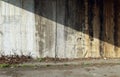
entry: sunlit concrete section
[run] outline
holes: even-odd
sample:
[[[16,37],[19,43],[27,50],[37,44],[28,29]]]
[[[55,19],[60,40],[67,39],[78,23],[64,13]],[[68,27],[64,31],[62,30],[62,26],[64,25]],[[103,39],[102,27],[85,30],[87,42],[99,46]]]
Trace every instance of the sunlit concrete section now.
[[[11,55],[15,54],[20,55],[29,55],[33,57],[38,57],[39,55],[37,51],[36,52],[36,47],[35,30],[35,23],[34,6],[34,1],[32,0],[25,0],[23,3],[22,0],[0,0],[0,51],[3,56],[3,54],[6,55]],[[28,11],[22,8],[27,8],[31,11]],[[10,3],[14,3],[17,5],[12,4]]]

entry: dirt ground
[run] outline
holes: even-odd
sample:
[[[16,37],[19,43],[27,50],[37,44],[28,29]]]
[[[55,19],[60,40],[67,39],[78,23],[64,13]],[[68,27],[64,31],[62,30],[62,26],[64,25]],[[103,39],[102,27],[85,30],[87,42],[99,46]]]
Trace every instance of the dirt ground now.
[[[94,64],[92,65],[87,64],[83,65],[70,65],[50,66],[51,65],[47,66],[41,66],[37,67],[39,66],[29,67],[22,67],[12,68],[14,67],[8,68],[4,68],[0,69],[0,77],[120,77],[120,65],[118,64],[102,64],[104,65],[100,64]]]

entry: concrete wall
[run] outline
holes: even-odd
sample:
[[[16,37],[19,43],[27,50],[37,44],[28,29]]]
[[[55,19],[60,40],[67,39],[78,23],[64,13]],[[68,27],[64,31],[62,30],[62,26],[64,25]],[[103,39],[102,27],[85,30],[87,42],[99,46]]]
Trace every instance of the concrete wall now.
[[[18,54],[20,55],[24,54],[25,55],[31,55],[35,57],[35,56],[39,56],[38,50],[37,52],[36,50],[36,43],[35,30],[36,32],[35,26],[35,22],[34,5],[34,1],[32,0],[25,0],[23,3],[22,0],[0,0],[0,50],[1,54],[8,55]],[[30,10],[31,11],[27,11],[26,9],[23,8],[26,8]]]
[[[95,57],[93,58],[102,57],[109,57],[116,58],[120,57],[120,45],[119,38],[120,40],[119,19],[120,21],[119,14],[120,10],[119,9],[120,1],[118,0],[0,0],[0,48],[1,54],[10,55],[15,54],[19,54],[30,55],[34,57],[54,57],[63,58],[82,58]]]

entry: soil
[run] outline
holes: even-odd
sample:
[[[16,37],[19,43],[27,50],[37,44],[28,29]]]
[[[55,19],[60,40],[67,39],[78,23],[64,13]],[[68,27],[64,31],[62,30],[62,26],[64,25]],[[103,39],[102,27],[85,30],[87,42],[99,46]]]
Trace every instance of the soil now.
[[[95,65],[81,65],[83,66],[79,65],[71,65],[55,66],[43,66],[45,67],[41,66],[27,67],[23,67],[11,68],[13,67],[9,68],[6,68],[0,69],[0,77],[120,77],[120,72],[119,74],[120,69],[120,65],[118,64],[97,64]]]

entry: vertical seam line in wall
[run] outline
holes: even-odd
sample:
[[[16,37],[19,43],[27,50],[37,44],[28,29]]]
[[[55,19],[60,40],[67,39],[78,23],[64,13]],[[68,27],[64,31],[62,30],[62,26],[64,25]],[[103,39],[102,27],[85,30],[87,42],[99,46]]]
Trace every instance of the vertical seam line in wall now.
[[[55,7],[56,13],[56,20],[55,18],[56,22],[55,25],[56,23],[56,33],[55,38],[56,36],[55,41],[55,61],[56,63],[57,53],[57,0],[55,1],[56,5],[56,9]]]

